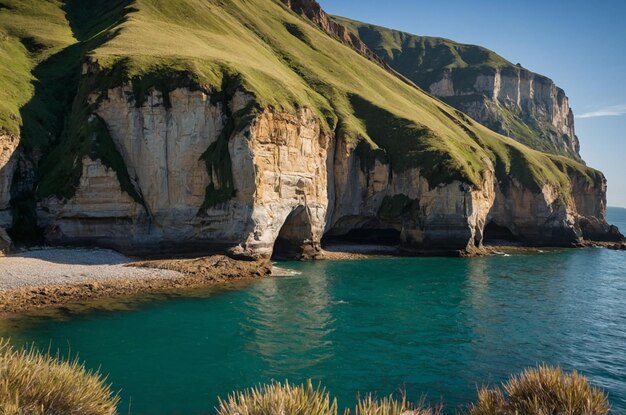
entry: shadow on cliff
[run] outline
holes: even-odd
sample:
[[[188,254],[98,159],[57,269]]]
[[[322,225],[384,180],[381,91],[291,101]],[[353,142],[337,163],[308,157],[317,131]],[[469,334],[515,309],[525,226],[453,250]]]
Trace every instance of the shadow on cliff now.
[[[11,185],[11,208],[13,219],[9,233],[13,240],[21,244],[40,244],[44,242],[43,231],[38,225],[36,212],[38,196],[37,182],[45,173],[38,168],[63,140],[68,124],[67,118],[77,91],[81,75],[81,67],[88,52],[96,48],[117,35],[118,31],[116,27],[125,21],[127,14],[135,10],[129,7],[131,0],[91,0],[88,5],[80,0],[67,0],[63,6],[66,18],[75,38],[76,42],[60,50],[41,62],[32,70],[34,90],[33,96],[20,110],[22,121],[19,145],[15,153],[18,161]],[[36,57],[45,51],[45,45],[39,44],[29,37],[19,39],[31,55]],[[51,164],[64,162],[59,160],[53,160]],[[74,178],[66,177],[68,181]]]

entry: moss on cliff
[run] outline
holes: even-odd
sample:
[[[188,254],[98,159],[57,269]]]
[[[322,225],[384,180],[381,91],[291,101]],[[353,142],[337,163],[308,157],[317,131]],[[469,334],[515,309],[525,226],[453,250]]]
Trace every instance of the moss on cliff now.
[[[154,0],[68,1],[65,6],[53,0],[34,1],[0,0],[9,7],[0,10],[0,30],[8,40],[0,43],[1,52],[17,57],[18,78],[13,78],[5,61],[0,61],[0,84],[19,85],[20,96],[9,96],[5,105],[11,110],[0,110],[0,127],[14,131],[21,122],[7,118],[17,107],[33,121],[21,124],[25,145],[42,148],[39,197],[50,195],[71,196],[80,175],[79,165],[82,155],[99,158],[116,170],[122,187],[137,199],[131,180],[100,119],[90,119],[93,108],[88,96],[124,84],[131,85],[138,106],[153,87],[162,92],[167,107],[169,90],[182,86],[202,89],[212,94],[222,92],[232,95],[234,88],[248,92],[255,101],[249,112],[230,115],[225,134],[201,156],[215,180],[209,187],[203,209],[231,197],[234,191],[228,151],[228,139],[252,120],[256,109],[270,107],[277,111],[293,112],[302,107],[310,108],[319,118],[325,131],[335,131],[354,148],[362,139],[375,154],[383,154],[394,172],[418,167],[431,186],[461,180],[480,188],[484,172],[497,165],[500,181],[512,175],[537,188],[548,182],[569,192],[568,168],[593,179],[596,173],[582,165],[563,161],[530,149],[463,118],[451,108],[350,49],[294,13],[280,2],[265,0],[184,0],[169,2]],[[456,47],[445,66],[474,65],[486,59],[491,66],[508,64],[502,59],[478,47]],[[98,64],[98,71],[80,77],[80,70],[85,57]],[[433,48],[447,47],[444,40],[427,45]],[[35,88],[21,88],[35,79]]]
[[[410,168],[419,168],[421,175],[427,179],[431,188],[442,183],[446,184],[456,180],[469,182],[481,186],[480,172],[483,167],[477,155],[479,149],[477,145],[470,141],[464,143],[444,142],[429,128],[395,116],[356,95],[352,95],[351,100],[356,116],[362,121],[368,136],[377,146],[385,150],[392,170],[400,172]]]
[[[435,83],[447,77],[452,81],[456,95],[442,96],[442,100],[460,110],[469,112],[481,105],[490,113],[489,119],[479,119],[489,128],[501,132],[534,149],[567,156],[579,160],[580,158],[571,142],[577,137],[563,137],[541,111],[534,111],[525,106],[520,109],[509,103],[497,103],[488,92],[484,95],[477,90],[476,83],[480,76],[494,76],[498,70],[504,77],[508,76],[528,81],[529,77],[533,77],[535,83],[553,84],[551,80],[522,68],[519,64],[515,65],[490,50],[479,46],[463,44],[442,38],[415,35],[383,27],[339,17],[332,17],[336,22],[343,25],[361,38],[368,47],[393,68],[427,91]]]
[[[396,221],[404,219],[410,219],[416,222],[420,217],[420,211],[419,200],[409,198],[408,196],[401,194],[391,196],[386,196],[380,206],[378,213],[378,217],[383,220],[390,221]]]

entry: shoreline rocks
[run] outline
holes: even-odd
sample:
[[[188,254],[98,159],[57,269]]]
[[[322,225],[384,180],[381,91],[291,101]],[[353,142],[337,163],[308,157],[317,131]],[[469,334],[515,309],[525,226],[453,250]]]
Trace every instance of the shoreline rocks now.
[[[220,255],[190,259],[152,260],[136,262],[112,251],[81,249],[48,249],[27,252],[0,259],[4,266],[0,268],[0,318],[7,318],[14,314],[38,310],[64,307],[71,304],[101,300],[116,300],[140,295],[165,293],[189,289],[198,289],[270,276],[272,264],[268,261],[239,261]],[[28,269],[35,269],[39,272],[29,273]]]

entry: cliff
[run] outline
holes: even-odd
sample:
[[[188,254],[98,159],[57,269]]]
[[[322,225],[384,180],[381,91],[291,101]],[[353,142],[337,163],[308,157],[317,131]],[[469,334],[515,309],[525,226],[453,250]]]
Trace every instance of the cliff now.
[[[80,2],[68,2],[67,13],[58,13],[54,2],[46,3],[48,23],[71,28],[75,38],[50,39],[50,30],[25,34],[10,27],[17,15],[30,19],[37,11],[15,5],[0,10],[0,26],[11,39],[38,38],[38,60],[24,76],[40,76],[45,88],[35,89],[20,109],[21,133],[15,155],[3,158],[0,182],[10,185],[11,233],[17,237],[41,235],[52,244],[94,244],[128,251],[225,250],[245,257],[317,257],[323,237],[391,241],[411,250],[474,252],[486,241],[505,237],[529,244],[571,246],[588,239],[614,239],[622,237],[607,226],[604,214],[606,183],[603,174],[572,159],[537,151],[492,131],[405,81],[369,55],[366,48],[326,20],[312,21],[305,3],[262,0],[213,2],[185,0],[174,10],[164,3],[150,0],[108,2],[101,0],[87,8]],[[331,35],[317,28],[330,23]],[[15,53],[32,56],[25,46]],[[67,97],[58,104],[52,97]],[[27,128],[37,118],[37,128]]]
[[[11,248],[12,242],[5,230],[12,225],[12,218],[10,210],[11,196],[11,186],[17,162],[17,155],[16,151],[19,142],[18,138],[10,134],[0,134],[0,255],[7,252]]]
[[[515,139],[533,148],[579,159],[579,143],[574,126],[574,117],[565,92],[546,77],[532,72],[518,65],[514,65],[495,53],[479,46],[461,44],[447,39],[415,35],[369,24],[333,16],[334,23],[348,29],[354,36],[358,36],[377,57],[428,92],[468,115],[488,128]]]

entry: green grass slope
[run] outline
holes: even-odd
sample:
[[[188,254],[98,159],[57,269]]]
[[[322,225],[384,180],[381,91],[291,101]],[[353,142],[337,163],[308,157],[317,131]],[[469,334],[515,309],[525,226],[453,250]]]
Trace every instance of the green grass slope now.
[[[38,80],[34,72],[37,66],[67,46],[75,42],[72,32],[66,23],[60,2],[43,0],[1,0],[0,6],[0,127],[6,131],[17,135],[23,123],[21,109],[28,104],[33,97]]]
[[[448,39],[435,37],[419,36],[375,25],[364,23],[341,17],[334,16],[333,19],[346,27],[362,39],[375,53],[388,62],[393,62],[393,67],[419,85],[428,85],[437,81],[442,69],[473,69],[478,70],[494,68],[515,67],[512,63],[488,49],[474,45],[461,44]]]
[[[508,135],[535,149],[566,155],[579,159],[579,155],[555,145],[550,139],[552,127],[549,122],[531,114],[526,114],[502,105],[498,105],[490,97],[486,97],[474,91],[474,84],[477,74],[493,74],[497,70],[517,76],[518,71],[523,70],[520,66],[513,64],[489,49],[474,45],[461,44],[448,39],[415,35],[375,25],[360,22],[341,17],[332,17],[336,22],[343,25],[362,39],[365,44],[393,68],[427,91],[429,86],[441,79],[444,73],[449,71],[454,82],[455,88],[464,91],[463,95],[441,98],[447,103],[462,110],[465,103],[482,102],[494,114],[499,114],[498,120],[492,120],[488,127],[500,131],[506,131]],[[535,74],[536,78],[551,82],[548,78]]]
[[[25,141],[34,145],[49,142],[40,171],[40,197],[52,194],[70,196],[80,174],[79,157],[86,154],[102,158],[117,171],[123,187],[132,193],[125,169],[104,128],[97,120],[88,121],[92,109],[86,99],[89,93],[125,83],[131,84],[140,96],[152,87],[166,90],[182,85],[220,91],[215,99],[222,99],[236,89],[246,90],[254,96],[256,104],[233,116],[230,134],[262,108],[270,106],[279,110],[292,111],[301,107],[311,108],[323,122],[323,127],[356,145],[362,139],[370,150],[384,149],[393,169],[399,171],[412,167],[420,167],[432,186],[458,179],[480,186],[482,172],[493,163],[503,181],[510,174],[527,184],[536,187],[548,182],[563,188],[568,188],[567,169],[575,169],[597,183],[602,174],[573,161],[535,151],[479,125],[452,108],[404,82],[375,63],[368,60],[292,12],[278,0],[152,0],[80,2],[32,1],[33,9],[19,12],[29,23],[12,24],[19,0],[0,0],[0,30],[6,33],[3,47],[21,60],[24,67],[18,86],[4,74],[1,85],[10,85],[16,91],[5,100],[9,108],[22,110],[22,132],[30,129],[25,119],[32,114],[30,104],[51,94],[33,92],[33,85],[45,84],[61,74],[69,81],[53,91],[67,92],[73,99],[63,99],[62,130],[48,129],[54,138],[50,139],[37,130],[22,136]],[[47,21],[60,27],[43,37],[48,53],[29,53],[25,45],[27,36],[33,36],[40,11],[49,10],[55,16]],[[86,55],[97,61],[102,69],[96,76],[79,77],[80,64]],[[200,155],[213,165],[229,155],[222,152]],[[8,129],[16,129],[18,121],[1,124]],[[25,35],[18,30],[32,26]],[[55,99],[48,99],[47,104],[54,107]],[[0,71],[8,71],[3,60]]]

